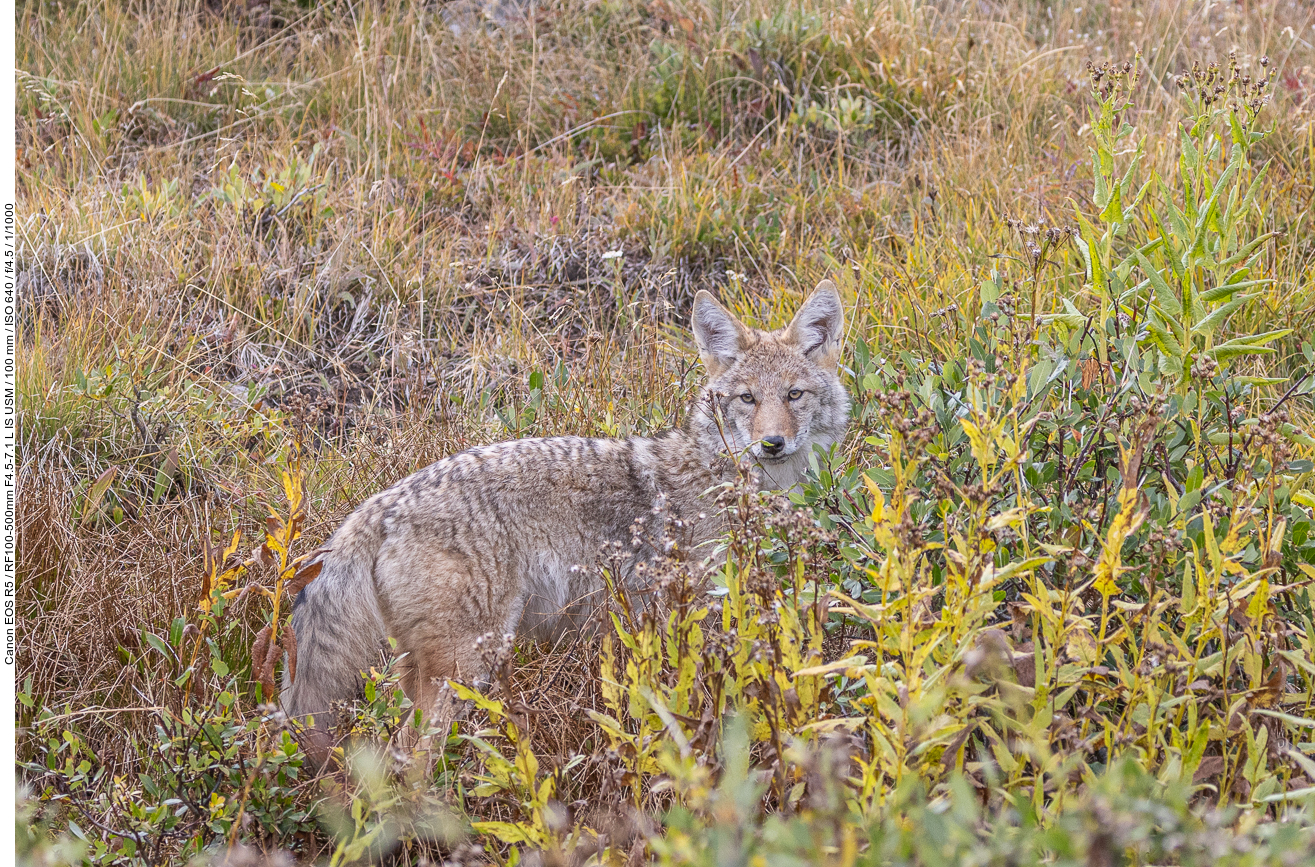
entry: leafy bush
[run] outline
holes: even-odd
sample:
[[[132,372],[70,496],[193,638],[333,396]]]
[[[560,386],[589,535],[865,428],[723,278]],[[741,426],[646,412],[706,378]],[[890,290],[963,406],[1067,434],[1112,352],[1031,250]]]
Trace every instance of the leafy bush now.
[[[1192,812],[1188,786],[1162,786],[1132,761],[1120,762],[1097,777],[1049,824],[1041,821],[1028,797],[1019,794],[992,813],[984,809],[974,788],[963,776],[953,776],[942,795],[932,799],[921,781],[912,777],[890,792],[876,816],[863,817],[849,812],[835,774],[847,759],[831,744],[803,757],[813,789],[797,813],[764,816],[758,806],[767,786],[753,777],[746,726],[739,719],[728,726],[722,749],[725,765],[721,778],[713,787],[704,773],[674,777],[681,805],[668,814],[662,834],[651,841],[660,865],[772,864],[781,865],[1077,865],[1128,863],[1172,863],[1185,865],[1284,865],[1300,863],[1315,844],[1315,827],[1307,810],[1278,823],[1243,822],[1238,832],[1228,830],[1237,819],[1235,811]]]
[[[300,730],[288,722],[276,702],[275,669],[281,658],[296,668],[296,640],[287,603],[320,572],[317,564],[304,565],[311,554],[294,554],[305,517],[304,479],[295,442],[281,475],[286,517],[270,508],[263,542],[246,561],[235,559],[242,535],[205,549],[202,594],[193,623],[178,617],[165,638],[144,632],[144,642],[168,662],[168,676],[180,691],[180,710],[145,708],[156,716],[154,741],[133,745],[131,753],[143,758],[128,773],[107,763],[84,744],[71,711],[59,715],[35,704],[28,685],[19,695],[26,721],[38,735],[34,759],[20,764],[39,792],[26,809],[44,820],[24,837],[32,857],[58,862],[166,864],[194,857],[213,858],[239,844],[267,851],[303,846],[308,828],[321,824],[330,839],[329,864],[353,863],[391,851],[447,845],[463,836],[463,827],[431,783],[424,757],[402,751],[390,757],[379,746],[402,738],[407,722],[420,720],[398,685],[400,677],[393,660],[364,676],[363,697],[338,733],[343,774],[316,776],[299,740]],[[229,610],[249,597],[269,602],[250,647],[238,643],[244,623]],[[260,573],[272,573],[272,585],[261,584]],[[244,704],[256,704],[257,713],[243,712]]]
[[[717,4],[693,4],[678,11],[661,2],[652,6],[657,34],[651,43],[653,86],[643,94],[645,108],[664,122],[714,130],[721,136],[745,126],[752,135],[773,120],[831,135],[895,137],[916,123],[926,108],[926,96],[893,82],[881,62],[892,46],[884,42],[889,36],[872,28],[855,45],[852,35],[833,32],[825,13],[793,8],[767,8],[742,23],[735,20],[737,11]]]
[[[248,717],[238,711],[235,691],[225,690],[208,706],[194,705],[177,714],[165,709],[158,710],[155,742],[136,745],[143,764],[131,774],[116,773],[85,747],[75,728],[48,713],[34,723],[43,736],[38,759],[25,765],[26,772],[42,786],[42,804],[61,810],[72,838],[83,843],[83,857],[93,863],[113,863],[125,860],[154,864],[200,854],[237,839],[280,845],[288,844],[311,816],[297,795],[305,758],[287,728],[273,723],[272,712]]]
[[[1217,841],[1184,836],[1200,821],[1187,805],[1245,803],[1262,815],[1315,789],[1315,765],[1302,744],[1312,721],[1311,564],[1308,439],[1281,410],[1306,379],[1248,376],[1237,368],[1287,332],[1225,339],[1232,315],[1243,315],[1257,255],[1268,236],[1249,228],[1247,152],[1261,138],[1247,105],[1203,106],[1184,128],[1181,177],[1134,184],[1137,156],[1115,177],[1127,132],[1118,120],[1135,79],[1125,68],[1094,69],[1095,217],[1079,216],[1081,231],[1019,227],[1033,282],[1050,252],[1073,238],[1088,265],[1086,296],[1054,313],[1031,310],[999,271],[982,285],[967,358],[879,358],[861,341],[855,352],[855,386],[870,466],[839,470],[821,458],[792,515],[742,491],[727,503],[737,520],[715,580],[722,594],[709,605],[697,569],[666,563],[654,575],[662,603],[646,610],[619,592],[601,643],[601,711],[590,713],[606,744],[603,800],[644,814],[683,804],[669,821],[676,834],[651,843],[671,863],[701,863],[718,851],[793,853],[805,864],[826,844],[875,861],[950,859],[977,846],[1080,858],[1130,849],[1191,863],[1214,857]],[[520,819],[486,828],[505,844],[574,852],[606,835],[603,825],[551,820],[554,793],[570,787],[570,764],[546,770],[504,704],[467,692],[489,715],[490,729],[476,741],[487,763],[482,793],[502,792],[520,802]],[[893,816],[926,798],[960,812],[944,849],[922,848],[917,830],[941,814],[923,809],[910,835]],[[760,838],[745,829],[765,803],[787,816],[818,798],[840,806],[828,817],[765,820]],[[734,709],[743,715],[746,758],[715,757],[721,720]],[[845,761],[816,758],[820,743],[839,733],[854,751]],[[1297,852],[1310,838],[1293,828],[1275,831],[1275,852]],[[977,804],[1018,818],[982,830]],[[1115,793],[1154,800],[1155,810],[1103,800]],[[1129,824],[1102,830],[1101,813],[1122,811]],[[1268,864],[1268,830],[1247,856]],[[877,823],[859,848],[853,818]],[[859,637],[828,652],[837,633]],[[708,796],[702,813],[680,812]],[[724,788],[708,795],[720,767]]]

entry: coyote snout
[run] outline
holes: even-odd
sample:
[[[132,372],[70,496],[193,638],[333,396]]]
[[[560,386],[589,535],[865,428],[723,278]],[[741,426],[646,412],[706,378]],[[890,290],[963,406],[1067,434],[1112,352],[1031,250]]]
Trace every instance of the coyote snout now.
[[[676,556],[704,557],[701,546],[723,534],[726,524],[709,493],[735,478],[742,459],[754,464],[763,488],[787,489],[801,482],[813,446],[829,447],[843,436],[850,406],[837,372],[843,338],[843,309],[836,287],[824,280],[783,330],[763,331],[746,326],[703,290],[694,301],[692,329],[709,378],[684,426],[653,437],[616,440],[564,437],[516,440],[473,449],[436,462],[369,499],[347,518],[327,544],[321,573],[297,598],[292,619],[300,655],[296,679],[286,674],[281,701],[291,716],[325,715],[336,701],[352,698],[384,638],[393,638],[404,659],[403,689],[420,710],[446,718],[440,688],[449,678],[477,679],[486,673],[475,642],[487,632],[549,638],[580,625],[603,588],[593,566],[603,545],[634,546],[633,525],[662,510],[672,521]],[[659,555],[641,542],[630,555],[622,580],[632,584],[636,565]]]

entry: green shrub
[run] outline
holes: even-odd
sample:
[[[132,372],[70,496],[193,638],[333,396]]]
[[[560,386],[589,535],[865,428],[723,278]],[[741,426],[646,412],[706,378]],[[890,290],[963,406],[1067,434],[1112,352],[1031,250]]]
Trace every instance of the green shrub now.
[[[286,728],[274,724],[269,714],[248,717],[237,710],[234,690],[219,692],[211,705],[186,707],[181,714],[159,709],[154,742],[134,745],[142,764],[128,773],[116,772],[85,748],[76,727],[51,714],[34,724],[42,736],[38,758],[23,767],[38,786],[42,810],[59,809],[71,837],[83,844],[86,859],[92,863],[134,862],[156,864],[214,851],[241,835],[243,840],[288,846],[310,817],[296,791],[303,775],[304,756]]]
[[[848,811],[835,775],[846,761],[834,745],[825,746],[802,759],[816,788],[798,813],[764,815],[759,808],[766,785],[753,778],[745,723],[736,720],[728,726],[723,748],[724,773],[714,787],[698,773],[673,778],[681,805],[668,812],[661,832],[651,843],[660,865],[714,865],[737,864],[806,865],[1056,865],[1131,864],[1228,865],[1289,865],[1302,863],[1315,845],[1315,825],[1308,810],[1298,810],[1278,823],[1243,821],[1235,831],[1236,811],[1193,811],[1188,786],[1163,786],[1132,761],[1120,762],[1094,779],[1050,824],[1043,823],[1026,797],[1018,796],[994,811],[986,811],[973,787],[964,777],[954,776],[943,794],[933,798],[919,779],[911,778],[890,793],[877,815],[864,818]]]
[[[886,33],[873,26],[863,35],[830,26],[827,13],[791,8],[761,10],[761,15],[740,23],[734,19],[744,12],[717,4],[688,7],[688,16],[673,12],[655,15],[658,34],[651,43],[653,85],[643,96],[643,107],[665,123],[698,131],[708,129],[723,137],[740,128],[752,135],[773,121],[829,136],[893,139],[915,125],[926,109],[927,99],[885,73]],[[880,17],[876,10],[869,10],[868,21]]]
[[[1020,226],[1025,274],[1012,282],[1000,271],[981,285],[965,358],[880,358],[861,340],[854,353],[856,416],[865,436],[862,462],[846,469],[821,455],[792,516],[744,490],[726,500],[737,520],[715,581],[722,593],[709,605],[697,573],[673,563],[656,567],[660,604],[643,610],[619,594],[601,643],[601,711],[590,715],[604,739],[614,809],[651,813],[678,805],[652,849],[673,863],[793,857],[806,864],[827,846],[877,862],[946,863],[986,845],[985,864],[1015,849],[1036,859],[1114,857],[1201,863],[1231,845],[1253,852],[1238,863],[1271,863],[1270,830],[1251,832],[1256,821],[1315,790],[1315,762],[1308,755],[1315,682],[1311,638],[1310,438],[1292,426],[1282,407],[1305,379],[1249,376],[1239,365],[1282,334],[1224,340],[1232,314],[1243,314],[1256,257],[1268,236],[1251,225],[1247,148],[1261,138],[1246,110],[1203,105],[1184,129],[1182,175],[1139,183],[1120,120],[1134,77],[1108,66],[1094,71],[1095,217],[1079,215],[1080,231]],[[485,792],[521,793],[517,819],[493,830],[503,845],[571,852],[604,833],[603,824],[551,822],[554,793],[570,788],[570,763],[549,769],[503,705],[468,692],[489,711],[490,728],[478,740],[486,765]],[[1073,240],[1088,264],[1086,286],[1057,312],[1039,311],[1022,297],[1054,251]],[[744,715],[743,745],[717,756],[720,721],[736,709]],[[1309,832],[1283,824],[1273,831],[1273,859],[1310,845]],[[854,749],[844,761],[816,758],[821,744],[842,733]],[[818,799],[836,805],[830,814],[786,818]],[[1196,816],[1210,805],[1242,804],[1245,813]],[[928,836],[946,808],[955,822]],[[1231,829],[1200,837],[1201,822]],[[828,652],[828,636],[856,637]],[[976,804],[1007,818],[989,824]]]

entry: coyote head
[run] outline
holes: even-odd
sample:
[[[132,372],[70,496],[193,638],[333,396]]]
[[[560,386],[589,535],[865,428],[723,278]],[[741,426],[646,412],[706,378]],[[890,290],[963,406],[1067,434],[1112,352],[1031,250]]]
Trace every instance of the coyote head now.
[[[841,299],[833,283],[825,280],[818,285],[785,329],[764,332],[744,325],[706,291],[699,291],[693,305],[692,328],[709,379],[691,418],[692,426],[706,447],[746,459],[760,468],[763,488],[789,489],[801,480],[814,444],[826,448],[844,436],[850,404],[837,371],[842,348],[844,319]]]

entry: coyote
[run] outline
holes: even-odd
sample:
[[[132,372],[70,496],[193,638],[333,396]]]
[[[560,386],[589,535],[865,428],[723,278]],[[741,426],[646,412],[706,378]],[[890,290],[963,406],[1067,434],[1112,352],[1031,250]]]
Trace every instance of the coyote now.
[[[628,565],[620,579],[634,585],[634,565],[659,555],[652,545],[634,547],[633,525],[664,513],[674,531],[663,554],[690,557],[725,531],[725,521],[716,508],[715,491],[734,478],[744,460],[751,465],[762,489],[788,490],[800,483],[814,446],[829,447],[843,437],[850,403],[838,373],[844,322],[841,298],[831,281],[822,281],[784,329],[767,333],[744,325],[704,290],[693,301],[692,328],[708,378],[683,427],[653,436],[616,440],[568,436],[522,439],[479,447],[439,460],[368,499],[349,516],[326,544],[320,574],[296,598],[292,616],[299,656],[295,674],[286,668],[281,702],[291,717],[328,716],[333,703],[356,696],[362,675],[389,636],[404,655],[401,687],[417,708],[440,720],[450,699],[441,688],[448,679],[477,679],[486,674],[476,640],[489,632],[550,640],[586,621],[603,589],[595,566],[603,546],[623,543]]]

